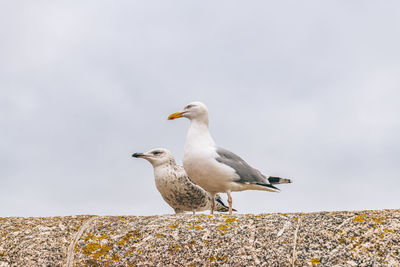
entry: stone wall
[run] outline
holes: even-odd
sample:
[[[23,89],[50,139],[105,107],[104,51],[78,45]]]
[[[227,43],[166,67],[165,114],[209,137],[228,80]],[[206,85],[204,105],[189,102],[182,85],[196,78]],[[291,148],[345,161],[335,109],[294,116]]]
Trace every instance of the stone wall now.
[[[9,266],[150,266],[154,265],[165,266],[171,265],[178,266],[322,266],[400,266],[400,210],[381,210],[379,211],[345,212],[331,212],[253,215],[245,214],[230,216],[219,214],[214,216],[206,215],[185,215],[104,217],[100,216],[82,216],[35,218],[0,218],[0,267]]]

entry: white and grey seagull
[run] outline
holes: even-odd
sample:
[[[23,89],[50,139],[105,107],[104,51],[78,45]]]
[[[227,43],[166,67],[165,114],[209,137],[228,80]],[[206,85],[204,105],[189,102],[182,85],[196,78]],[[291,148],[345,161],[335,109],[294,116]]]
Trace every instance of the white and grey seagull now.
[[[212,198],[218,193],[227,193],[229,206],[229,214],[232,214],[232,199],[231,192],[247,190],[261,190],[275,192],[279,192],[279,189],[273,184],[291,183],[291,179],[286,179],[271,176],[267,177],[258,170],[252,167],[241,158],[235,154],[223,148],[217,147],[209,132],[208,108],[200,102],[194,102],[187,105],[181,112],[177,112],[169,115],[168,119],[171,120],[182,117],[190,119],[190,124],[184,148],[183,166],[186,172],[193,181],[195,183],[203,188],[210,193]],[[213,214],[213,206],[210,213]]]
[[[216,205],[216,210],[220,212],[227,212],[229,209],[223,202],[219,195],[216,196],[215,200],[203,189],[190,180],[182,166],[176,164],[175,160],[171,152],[163,148],[157,148],[144,153],[133,153],[133,157],[146,159],[148,161],[152,164],[154,171],[155,184],[163,199],[174,209],[175,213],[182,213],[186,211],[190,211],[194,213],[197,211],[209,210]]]

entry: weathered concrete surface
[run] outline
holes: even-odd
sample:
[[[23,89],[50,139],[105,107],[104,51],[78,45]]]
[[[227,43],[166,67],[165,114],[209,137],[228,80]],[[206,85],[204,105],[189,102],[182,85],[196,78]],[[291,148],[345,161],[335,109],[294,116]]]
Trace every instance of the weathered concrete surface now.
[[[40,218],[0,218],[0,267],[7,266],[142,266],[153,265],[166,266],[170,265],[179,266],[221,265],[232,266],[400,266],[400,210],[382,210],[384,211],[334,212],[279,214],[245,215],[228,216],[221,214],[213,216],[205,215],[177,215],[142,217],[111,217],[83,216]]]

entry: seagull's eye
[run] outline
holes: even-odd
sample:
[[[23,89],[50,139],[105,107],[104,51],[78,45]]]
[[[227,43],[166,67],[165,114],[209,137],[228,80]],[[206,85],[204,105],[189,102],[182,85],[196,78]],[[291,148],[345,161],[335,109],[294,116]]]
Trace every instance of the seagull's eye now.
[[[152,152],[153,155],[158,155],[162,153],[163,152],[157,151]]]
[[[185,109],[189,109],[193,107],[194,106],[190,104],[186,106]]]

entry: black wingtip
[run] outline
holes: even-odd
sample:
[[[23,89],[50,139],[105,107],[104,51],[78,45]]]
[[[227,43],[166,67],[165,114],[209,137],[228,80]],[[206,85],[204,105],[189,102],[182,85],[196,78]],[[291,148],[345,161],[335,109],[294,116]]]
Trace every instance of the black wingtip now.
[[[292,183],[292,180],[278,177],[271,176],[267,178],[269,179],[268,180],[270,184],[281,184]]]
[[[280,191],[280,189],[271,184],[267,184],[257,183],[257,185],[258,185],[270,188],[275,190]]]

